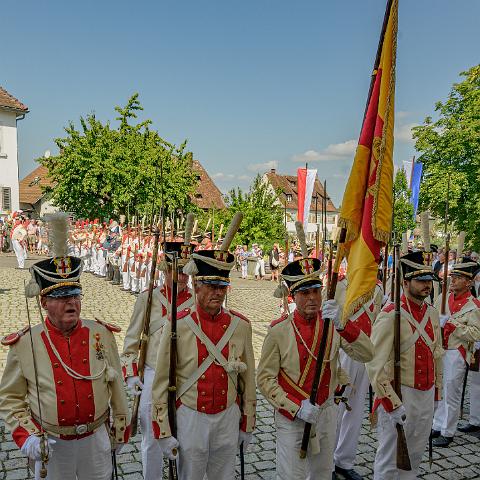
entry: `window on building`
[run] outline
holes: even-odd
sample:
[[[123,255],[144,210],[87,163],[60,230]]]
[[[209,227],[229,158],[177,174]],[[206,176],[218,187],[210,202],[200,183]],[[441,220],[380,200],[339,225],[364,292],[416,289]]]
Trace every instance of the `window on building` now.
[[[293,199],[291,194],[286,194],[286,201],[288,202],[292,202],[292,198]]]
[[[3,210],[6,211],[11,211],[12,206],[11,203],[11,188],[9,187],[3,187],[2,192],[2,202]]]

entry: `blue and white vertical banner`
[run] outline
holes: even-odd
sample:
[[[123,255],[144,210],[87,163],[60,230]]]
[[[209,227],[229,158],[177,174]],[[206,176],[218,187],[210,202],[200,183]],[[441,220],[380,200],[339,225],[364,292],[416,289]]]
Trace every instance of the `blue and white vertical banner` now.
[[[414,208],[413,218],[415,219],[416,217],[418,207],[420,186],[422,176],[423,168],[423,164],[420,162],[415,162],[413,166],[411,180],[411,195],[410,200]]]

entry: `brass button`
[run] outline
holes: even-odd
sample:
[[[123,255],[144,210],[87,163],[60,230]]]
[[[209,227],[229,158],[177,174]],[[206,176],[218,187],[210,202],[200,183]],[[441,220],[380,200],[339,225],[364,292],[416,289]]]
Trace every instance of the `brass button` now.
[[[92,394],[88,394],[87,398],[90,399],[92,398]]]
[[[88,416],[89,418],[93,418],[93,414],[89,414]]]
[[[224,330],[227,328],[227,325],[224,325],[222,326]]]
[[[222,395],[225,395],[225,390],[222,390]]]
[[[58,380],[57,383],[59,385],[63,385],[63,384],[62,380]]]
[[[201,409],[203,411],[205,411],[206,407],[205,409],[205,406],[202,406]]]
[[[65,404],[65,400],[63,399],[61,399],[60,402],[61,404]]]
[[[223,405],[221,405],[220,408],[223,409],[226,407]]]
[[[87,363],[87,359],[85,357],[83,360],[82,358],[82,363],[85,363],[83,364]]]
[[[206,377],[204,374],[202,374],[201,378],[203,381]]]
[[[88,343],[84,340],[83,339],[81,343],[83,344],[81,345],[85,345]]]
[[[59,366],[59,364],[57,363],[55,363],[53,364],[54,368],[58,368]]]
[[[61,422],[65,422],[66,420],[67,419],[63,418],[62,417]]]
[[[225,378],[225,374],[223,372],[221,375],[221,378]]]
[[[205,396],[206,394],[205,390],[204,392],[203,390],[201,393],[202,396]]]

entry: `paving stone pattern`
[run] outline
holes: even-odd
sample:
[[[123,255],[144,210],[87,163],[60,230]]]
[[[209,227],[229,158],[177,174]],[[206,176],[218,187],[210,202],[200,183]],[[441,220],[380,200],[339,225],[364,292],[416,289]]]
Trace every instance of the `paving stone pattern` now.
[[[269,323],[278,317],[279,301],[273,297],[274,283],[269,281],[241,280],[234,271],[231,291],[228,296],[228,306],[244,314],[252,321],[254,349],[257,363],[263,341]],[[449,449],[434,449],[433,466],[429,468],[426,451],[420,478],[427,480],[455,480],[480,478],[480,437],[458,433]],[[91,274],[83,274],[84,293],[82,317],[111,321],[120,324],[125,332],[135,301],[134,296]],[[15,331],[27,324],[25,297],[22,293],[24,281],[29,281],[29,272],[14,269],[16,259],[10,255],[0,254],[0,337]],[[245,456],[245,479],[275,479],[275,432],[272,409],[262,396],[258,393],[257,425],[253,442]],[[11,480],[32,478],[27,467],[27,460],[17,448],[10,435],[0,421],[0,480]],[[375,431],[368,425],[366,405],[364,420],[357,457],[356,469],[366,480],[373,478],[373,462],[377,446]],[[140,448],[140,435],[136,435],[118,457],[119,477],[128,480],[142,480],[142,470]],[[38,312],[35,302],[30,300],[30,310],[33,324],[38,322]],[[0,375],[3,370],[8,349],[0,346]],[[120,348],[124,340],[121,333],[116,337]],[[240,468],[237,464],[237,478],[240,478]],[[33,260],[27,260],[26,267],[31,264]]]

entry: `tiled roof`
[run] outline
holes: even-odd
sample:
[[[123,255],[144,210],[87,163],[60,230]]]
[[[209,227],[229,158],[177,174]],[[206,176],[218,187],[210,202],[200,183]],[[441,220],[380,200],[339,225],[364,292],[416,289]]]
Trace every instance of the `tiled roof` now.
[[[22,103],[16,98],[14,97],[3,88],[0,85],[0,109],[6,109],[18,111],[23,113],[27,113],[29,111],[27,106]]]
[[[48,176],[48,169],[41,165],[33,171],[19,182],[19,199],[20,203],[34,204],[43,197],[44,194],[41,187],[51,186],[55,184]]]
[[[205,170],[199,162],[195,160],[193,162],[193,168],[199,178],[197,190],[192,199],[192,202],[202,209],[206,209],[210,208],[221,209],[225,208],[225,204],[221,192],[211,179]],[[52,180],[48,178],[48,169],[43,166],[39,166],[32,172],[19,182],[20,190],[20,203],[34,204],[43,197],[41,186],[50,186],[54,184]]]
[[[196,173],[198,179],[197,190],[192,199],[192,202],[200,208],[207,209],[214,207],[216,209],[225,209],[225,203],[221,192],[210,177],[199,161],[195,160],[193,162],[193,169]]]
[[[276,190],[280,190],[284,192],[284,195],[280,195],[279,199],[284,206],[286,205],[287,209],[297,210],[298,202],[297,176],[276,174],[278,173],[272,170],[265,174],[269,182]],[[318,210],[321,210],[321,196],[325,196],[323,185],[317,178],[315,182],[314,190],[312,196],[318,195],[317,206]],[[336,213],[338,212],[327,192],[327,212]],[[313,197],[310,209],[313,212],[315,208],[315,201]]]

